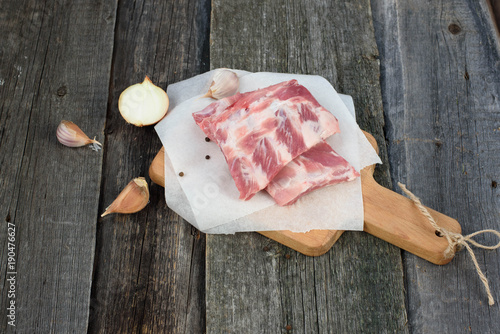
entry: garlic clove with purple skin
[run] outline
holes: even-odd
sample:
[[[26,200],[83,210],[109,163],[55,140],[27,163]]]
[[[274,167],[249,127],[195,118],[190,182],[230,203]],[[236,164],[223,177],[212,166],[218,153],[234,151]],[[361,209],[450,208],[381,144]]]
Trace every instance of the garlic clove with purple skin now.
[[[101,218],[111,213],[122,213],[126,214],[133,213],[137,212],[141,210],[148,204],[149,200],[149,192],[148,185],[144,177],[138,177],[129,182],[129,184],[123,189],[115,200],[107,207],[105,211],[101,216]]]
[[[79,147],[91,144],[93,150],[99,150],[102,144],[94,139],[90,139],[75,123],[66,120],[62,120],[59,125],[57,129],[56,135],[59,142],[64,145],[70,147]]]
[[[239,87],[239,79],[236,73],[230,70],[226,69],[220,69],[215,72],[213,77],[211,85],[208,91],[202,98],[207,97],[216,99],[220,99],[234,95],[238,91]]]

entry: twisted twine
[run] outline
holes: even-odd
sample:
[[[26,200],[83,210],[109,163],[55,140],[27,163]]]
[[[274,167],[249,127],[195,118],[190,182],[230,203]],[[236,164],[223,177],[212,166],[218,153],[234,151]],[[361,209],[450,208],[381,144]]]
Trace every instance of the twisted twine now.
[[[486,277],[481,270],[474,252],[471,247],[471,245],[479,248],[492,250],[500,248],[500,242],[493,246],[484,245],[479,243],[472,239],[474,237],[481,234],[490,233],[494,234],[500,239],[500,232],[495,230],[489,229],[482,230],[463,236],[462,234],[449,231],[444,228],[439,226],[427,210],[422,204],[419,198],[409,191],[404,184],[398,182],[398,185],[401,189],[414,203],[420,211],[428,220],[433,227],[439,234],[440,236],[444,236],[448,242],[448,246],[444,253],[445,258],[449,258],[453,257],[455,253],[465,247],[469,253],[478,274],[485,287],[488,297],[488,302],[491,307],[495,302],[490,289],[488,281]]]

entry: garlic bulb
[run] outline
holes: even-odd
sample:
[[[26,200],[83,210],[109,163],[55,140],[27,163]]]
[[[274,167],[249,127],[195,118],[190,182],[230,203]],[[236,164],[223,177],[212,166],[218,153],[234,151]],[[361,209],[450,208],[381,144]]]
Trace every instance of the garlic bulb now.
[[[56,135],[59,142],[64,145],[70,147],[79,147],[87,145],[92,143],[92,148],[97,151],[103,145],[94,139],[90,139],[75,123],[66,120],[62,120],[59,125],[57,129]]]
[[[207,93],[203,97],[210,97],[215,99],[219,99],[234,95],[238,91],[239,87],[239,79],[236,73],[227,69],[221,69],[215,72],[210,88]]]
[[[119,98],[118,104],[118,108],[122,116],[127,122],[140,127],[155,124],[163,118],[167,112],[169,105],[169,99],[165,91],[161,88],[154,85],[147,75],[142,83],[135,84],[129,87],[122,92]]]
[[[125,214],[137,212],[141,210],[146,206],[149,201],[149,194],[148,185],[144,177],[138,177],[129,182],[129,184],[123,189],[115,200],[107,207],[105,211],[101,216],[101,218],[111,213],[125,213]]]

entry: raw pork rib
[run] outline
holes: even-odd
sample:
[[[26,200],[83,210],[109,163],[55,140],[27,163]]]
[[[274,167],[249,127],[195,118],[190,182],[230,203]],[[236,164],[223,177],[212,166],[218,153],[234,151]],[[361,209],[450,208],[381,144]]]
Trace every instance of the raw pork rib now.
[[[284,166],[301,154],[331,135],[339,131],[337,119],[328,111],[319,104],[309,91],[295,80],[291,80],[262,89],[225,98],[213,103],[201,111],[193,113],[193,117],[205,134],[219,145],[226,159],[232,176],[240,193],[240,199],[248,200],[256,193],[265,187]]]
[[[323,141],[302,154],[284,167],[272,180],[268,185],[266,190],[275,200],[281,206],[293,204],[300,197],[314,190],[325,186],[353,180],[360,175],[348,162],[334,151],[327,143]]]

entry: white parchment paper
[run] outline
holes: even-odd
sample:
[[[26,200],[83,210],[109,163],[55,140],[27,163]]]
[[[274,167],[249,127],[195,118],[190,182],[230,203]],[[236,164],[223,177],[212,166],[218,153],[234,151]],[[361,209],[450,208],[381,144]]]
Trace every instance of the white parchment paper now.
[[[207,233],[233,233],[243,231],[289,230],[296,232],[304,232],[315,229],[363,230],[363,208],[360,179],[317,190],[299,199],[294,205],[283,207],[276,205],[273,199],[264,191],[260,192],[249,201],[241,201],[222,153],[215,143],[205,141],[205,135],[194,121],[191,114],[202,109],[215,100],[207,98],[200,98],[208,89],[215,70],[169,86],[167,92],[170,99],[170,109],[167,115],[155,128],[165,148],[165,194],[167,205],[174,211],[200,230]],[[347,96],[341,97],[324,78],[317,76],[272,73],[262,72],[256,73],[234,70],[240,78],[240,92],[250,91],[288,80],[295,79],[309,89],[318,102],[338,118],[341,132],[330,137],[326,141],[359,171],[364,167],[381,161],[355,122],[352,99]]]

